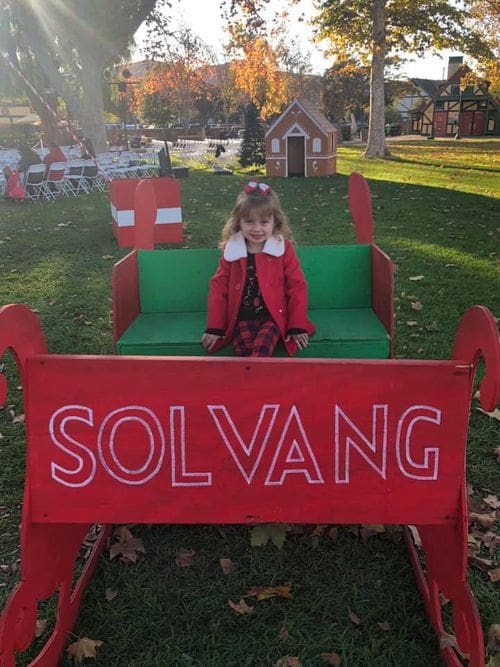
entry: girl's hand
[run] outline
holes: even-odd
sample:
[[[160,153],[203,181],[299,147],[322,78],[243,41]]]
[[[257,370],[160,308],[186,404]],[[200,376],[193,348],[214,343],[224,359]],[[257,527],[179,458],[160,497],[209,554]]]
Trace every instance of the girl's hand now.
[[[212,334],[204,333],[202,337],[201,342],[204,348],[208,351],[212,351],[219,339],[223,338],[223,336]]]
[[[306,333],[296,334],[288,335],[285,340],[287,342],[291,340],[295,341],[296,344],[299,350],[307,347],[309,342],[309,335]]]

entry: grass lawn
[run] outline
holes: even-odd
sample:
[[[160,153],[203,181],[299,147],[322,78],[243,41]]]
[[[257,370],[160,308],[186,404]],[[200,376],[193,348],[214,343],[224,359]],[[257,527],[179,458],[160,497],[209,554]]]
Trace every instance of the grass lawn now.
[[[104,556],[86,593],[72,641],[84,636],[103,641],[97,652],[97,665],[128,667],[192,666],[243,667],[273,666],[282,656],[297,656],[303,666],[322,665],[321,653],[336,652],[347,667],[430,667],[441,664],[437,642],[424,614],[400,533],[394,530],[362,541],[354,526],[331,531],[331,527],[294,529],[288,533],[283,547],[251,547],[249,529],[243,526],[135,526],[130,530],[143,541],[146,552],[133,566]],[[360,145],[339,148],[337,176],[327,179],[270,179],[288,213],[296,242],[303,245],[353,242],[354,235],[347,206],[347,175],[356,170],[368,177],[373,199],[376,241],[396,262],[396,351],[399,358],[448,359],[460,315],[472,304],[483,304],[500,316],[500,141],[391,141],[392,159],[385,161],[362,161]],[[105,194],[94,194],[76,199],[37,204],[0,202],[0,304],[23,302],[38,313],[47,338],[50,353],[111,353],[110,276],[113,263],[128,252],[118,248],[111,231],[109,203]],[[4,358],[10,388],[7,404],[0,412],[0,590],[4,599],[17,581],[18,531],[24,472],[24,426],[12,419],[24,410],[12,359]],[[248,175],[215,176],[199,166],[181,183],[186,247],[216,246],[221,227]],[[470,423],[467,474],[477,502],[490,493],[500,497],[500,466],[492,451],[500,445],[499,422],[479,412],[474,401]],[[469,575],[485,631],[492,623],[500,623],[499,584],[492,583],[485,572],[470,567]],[[273,586],[292,585],[293,599],[248,600],[255,613],[239,616],[227,604],[228,598],[237,603],[252,586]],[[175,557],[181,549],[196,551],[192,567],[177,567]],[[27,664],[43,645],[43,635],[28,654],[19,657],[19,665]],[[221,573],[220,558],[230,558],[237,566],[228,576]],[[39,617],[53,618],[54,600],[40,605]],[[482,546],[479,556],[499,560]],[[362,621],[355,624],[351,611]]]

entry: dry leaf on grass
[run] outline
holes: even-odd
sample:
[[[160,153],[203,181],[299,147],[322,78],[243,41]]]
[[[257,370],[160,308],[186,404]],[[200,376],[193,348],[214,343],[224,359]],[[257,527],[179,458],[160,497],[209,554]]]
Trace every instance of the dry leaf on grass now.
[[[265,546],[270,539],[274,545],[281,549],[283,546],[287,531],[289,527],[288,524],[280,523],[263,523],[265,524],[260,524],[253,527],[250,532],[251,536],[251,546],[256,547]]]
[[[48,627],[48,620],[46,619],[37,619],[36,623],[35,636],[37,638],[41,637],[46,631]]]
[[[243,615],[250,614],[254,612],[254,607],[250,606],[246,603],[244,599],[240,599],[239,603],[234,603],[229,598],[228,604],[237,614]]]
[[[359,626],[361,624],[361,620],[349,607],[348,609],[348,616],[351,622],[355,625]]]
[[[329,665],[335,667],[340,667],[342,660],[340,656],[336,652],[330,653],[325,652],[320,654],[323,664]]]
[[[96,648],[100,647],[103,643],[101,640],[95,640],[85,637],[84,637],[79,640],[71,644],[67,647],[66,652],[69,653],[76,662],[82,662],[83,659],[88,658],[96,658]]]
[[[469,521],[477,524],[484,528],[490,528],[496,521],[496,516],[495,512],[487,513],[469,512]]]
[[[500,624],[493,624],[489,626],[487,633],[487,648],[489,652],[494,653],[500,653]]]
[[[289,635],[289,634],[288,630],[284,627],[281,627],[281,628],[278,634],[278,639],[283,640],[281,641],[288,639]]]
[[[220,564],[224,575],[226,575],[230,574],[233,570],[235,566],[235,563],[229,558],[221,558],[220,560]]]
[[[391,630],[390,624],[386,621],[382,622],[378,622],[377,625],[383,632],[390,632]]]
[[[498,408],[491,412],[486,411],[481,408],[477,407],[476,409],[488,416],[499,421],[500,421],[500,409]]]
[[[458,651],[459,650],[457,642],[455,635],[442,631],[440,636],[439,645],[441,649],[452,647]]]
[[[500,447],[493,449],[494,456],[496,457],[497,464],[498,463],[500,463]]]
[[[493,583],[500,581],[500,568],[496,568],[487,572],[490,579]]]
[[[380,524],[362,524],[360,528],[360,536],[365,543],[370,537],[376,536],[375,535],[384,533],[385,529],[384,525]]]
[[[491,494],[484,498],[483,497],[483,502],[487,505],[492,509],[495,510],[500,508],[500,501],[496,495]]]
[[[302,667],[302,664],[297,656],[283,656],[275,663],[275,667]]]
[[[291,591],[291,585],[282,585],[284,586],[266,587],[252,587],[245,595],[245,597],[256,597],[257,600],[262,600],[271,598],[276,597],[280,597],[290,599],[293,597]]]
[[[424,275],[418,275],[414,276],[410,276],[409,279],[411,281],[419,281],[423,279],[424,279]]]
[[[106,588],[105,593],[105,597],[108,602],[112,601],[118,594],[118,591],[110,588]]]
[[[110,556],[110,560],[120,554],[120,560],[126,563],[136,563],[140,553],[146,553],[141,538],[135,538],[126,526],[119,526],[114,532],[114,536],[119,540],[111,545],[109,550]]]
[[[423,304],[419,301],[410,301],[412,310],[421,311],[423,307]]]
[[[493,560],[480,558],[480,557],[472,555],[473,556],[468,556],[468,564],[472,565],[485,572],[493,568]]]
[[[196,553],[195,549],[182,549],[176,553],[175,562],[177,566],[182,567],[189,567],[193,565],[193,560]]]

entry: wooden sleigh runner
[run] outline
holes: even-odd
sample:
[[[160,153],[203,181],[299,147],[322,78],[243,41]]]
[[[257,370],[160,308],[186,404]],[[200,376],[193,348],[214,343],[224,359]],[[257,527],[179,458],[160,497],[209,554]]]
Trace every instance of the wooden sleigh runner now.
[[[25,402],[27,460],[21,534],[21,579],[7,601],[0,623],[0,667],[15,666],[16,654],[27,649],[34,635],[38,603],[58,591],[57,619],[52,635],[31,665],[51,667],[57,664],[77,615],[81,597],[106,541],[107,529],[102,530],[77,584],[73,585],[73,570],[80,544],[91,525],[130,522],[155,523],[254,523],[265,522],[415,524],[424,547],[420,554],[408,536],[410,556],[429,618],[439,638],[444,630],[439,593],[451,601],[453,629],[461,653],[468,656],[470,667],[484,666],[483,636],[477,609],[467,581],[467,523],[465,458],[469,411],[475,370],[480,357],[484,358],[485,374],[480,386],[481,406],[491,412],[500,397],[500,347],[495,319],[485,307],[474,306],[462,317],[449,360],[341,359],[270,359],[49,355],[38,319],[26,306],[9,305],[0,310],[0,355],[11,349],[17,363]],[[463,664],[451,646],[441,649],[446,665]],[[6,401],[6,380],[0,375],[0,403]],[[419,561],[425,555],[425,571]]]

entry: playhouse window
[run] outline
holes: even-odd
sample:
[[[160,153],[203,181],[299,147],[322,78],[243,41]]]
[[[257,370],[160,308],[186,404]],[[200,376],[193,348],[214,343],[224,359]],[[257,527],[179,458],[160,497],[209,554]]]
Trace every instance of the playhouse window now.
[[[321,151],[321,139],[316,137],[317,138],[313,138],[312,149],[313,153],[320,153]]]
[[[274,153],[279,153],[280,151],[280,144],[279,139],[275,138],[273,138],[271,144],[271,151]]]

